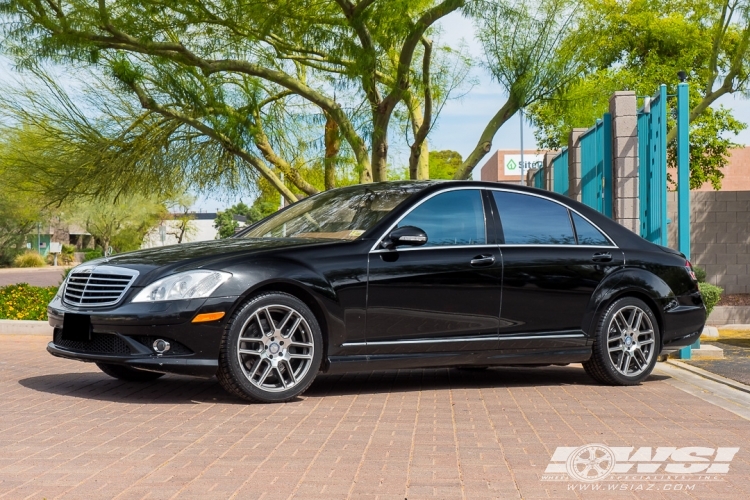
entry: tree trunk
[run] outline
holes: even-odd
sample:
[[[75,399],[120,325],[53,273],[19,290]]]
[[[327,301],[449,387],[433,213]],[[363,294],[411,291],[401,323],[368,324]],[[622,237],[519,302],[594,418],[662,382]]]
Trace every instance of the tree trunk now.
[[[424,180],[429,179],[429,153],[428,142],[426,138],[419,140],[419,131],[422,127],[424,120],[421,109],[417,101],[409,98],[407,104],[411,118],[413,133],[415,137],[415,141],[410,147],[409,170],[411,180]]]
[[[336,168],[337,158],[341,144],[339,127],[337,123],[328,113],[324,112],[326,118],[324,139],[325,143],[324,174],[325,190],[336,188],[335,166]]]
[[[387,137],[388,127],[388,123],[391,113],[384,110],[382,104],[373,112],[372,152],[372,159],[371,163],[374,182],[382,182],[387,181],[387,165],[388,143]]]
[[[491,118],[480,137],[479,141],[473,150],[455,174],[454,179],[461,180],[470,179],[473,170],[479,162],[492,148],[492,141],[500,127],[514,115],[520,108],[520,107],[514,99],[509,98],[496,114]]]

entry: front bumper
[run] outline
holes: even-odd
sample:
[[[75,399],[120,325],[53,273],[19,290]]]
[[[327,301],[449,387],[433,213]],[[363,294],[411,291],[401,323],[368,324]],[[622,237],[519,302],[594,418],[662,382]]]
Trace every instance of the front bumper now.
[[[97,309],[70,307],[56,297],[48,307],[49,324],[54,328],[54,335],[46,350],[55,356],[81,361],[119,364],[152,371],[208,377],[216,375],[221,339],[238,297],[213,297],[208,299],[197,299],[149,304],[145,303],[126,303],[110,308]],[[91,341],[63,340],[63,325],[66,312],[87,315],[91,318]],[[225,312],[224,317],[217,321],[202,323],[191,323],[196,315],[211,312]],[[172,346],[170,350],[160,355],[153,350],[153,342],[157,339],[167,340]]]

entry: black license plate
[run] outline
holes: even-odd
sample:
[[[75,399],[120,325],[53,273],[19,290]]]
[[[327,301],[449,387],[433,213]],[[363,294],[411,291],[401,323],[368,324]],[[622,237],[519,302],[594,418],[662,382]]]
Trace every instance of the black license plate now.
[[[64,317],[62,335],[62,340],[79,341],[90,341],[91,339],[92,328],[90,316],[70,313],[66,313]]]

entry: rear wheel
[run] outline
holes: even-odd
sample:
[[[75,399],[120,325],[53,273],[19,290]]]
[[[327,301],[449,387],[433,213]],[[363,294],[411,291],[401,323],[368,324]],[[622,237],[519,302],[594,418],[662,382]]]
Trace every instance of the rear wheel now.
[[[657,321],[651,309],[641,300],[633,297],[625,297],[614,302],[599,318],[591,358],[583,364],[585,371],[593,378],[600,382],[611,385],[634,385],[646,379],[651,373],[656,363],[660,342],[660,334]]]
[[[230,320],[224,333],[219,363],[218,380],[227,391],[244,399],[261,402],[280,402],[287,401],[303,393],[313,381],[320,367],[323,354],[323,344],[321,330],[313,313],[302,301],[288,294],[275,292],[260,295],[252,299],[237,311]]]
[[[121,365],[102,363],[95,363],[96,365],[101,371],[110,376],[124,381],[139,382],[145,382],[154,380],[162,377],[164,373],[153,372],[149,371],[141,370]]]

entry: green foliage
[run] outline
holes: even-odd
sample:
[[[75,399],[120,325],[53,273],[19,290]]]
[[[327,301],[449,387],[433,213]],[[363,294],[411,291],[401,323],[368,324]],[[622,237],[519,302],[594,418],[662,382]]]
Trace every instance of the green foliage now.
[[[22,268],[33,267],[44,267],[46,264],[44,259],[38,252],[32,251],[27,251],[23,253],[16,256],[13,261],[13,266]]]
[[[699,284],[699,288],[708,314],[710,314],[715,306],[719,301],[724,290],[720,287],[712,285],[704,282]]]
[[[218,229],[218,238],[222,239],[234,235],[239,227],[239,223],[232,218],[236,215],[246,217],[246,224],[249,225],[253,224],[272,214],[278,210],[280,201],[275,200],[267,193],[265,197],[261,196],[256,199],[252,206],[248,206],[241,202],[218,214],[213,226]]]
[[[690,189],[700,188],[704,183],[709,182],[715,190],[721,190],[721,180],[724,176],[722,169],[727,165],[729,158],[729,150],[741,146],[728,138],[728,136],[736,135],[748,126],[733,117],[730,110],[721,106],[716,110],[708,108],[690,125]],[[668,154],[668,164],[670,168],[676,168],[676,142],[672,142],[669,147]],[[674,179],[670,172],[668,179],[674,183]]]
[[[167,215],[167,210],[165,204],[151,197],[132,195],[114,199],[110,197],[79,202],[72,206],[70,219],[80,223],[94,237],[96,244],[104,250],[112,246],[114,251],[119,253],[137,249],[141,247],[145,235]]]
[[[432,59],[424,57],[423,41],[433,34],[432,26],[445,16],[466,6],[466,0],[380,0],[359,2],[246,2],[242,4],[185,0],[163,3],[117,0],[95,3],[77,0],[41,4],[28,0],[0,1],[2,47],[18,66],[27,70],[47,61],[69,66],[82,75],[88,67],[105,76],[106,89],[92,108],[114,113],[114,119],[101,128],[95,120],[77,119],[69,131],[89,153],[90,163],[72,177],[85,180],[84,169],[95,179],[86,189],[105,191],[114,184],[111,173],[120,173],[131,194],[135,184],[151,191],[176,179],[182,187],[248,186],[264,177],[288,197],[294,197],[286,182],[308,195],[318,190],[299,171],[324,157],[321,141],[325,112],[337,123],[341,133],[343,164],[355,162],[358,181],[384,178],[386,172],[372,172],[369,158],[387,154],[388,127],[407,93],[418,94],[422,103],[429,87],[436,112],[462,81],[445,76],[462,72],[467,60],[459,50],[434,49]],[[424,66],[434,78],[421,78]],[[475,14],[480,8],[465,8],[465,14]],[[117,108],[131,107],[124,115]],[[127,169],[110,163],[127,164]]]
[[[447,150],[441,151],[432,151],[429,155],[429,179],[453,179],[457,171],[463,162],[462,156],[458,152]]]
[[[62,251],[60,254],[59,258],[61,262],[58,262],[64,265],[69,265],[73,263],[74,259],[74,254],[77,248],[73,245],[62,244]]]
[[[0,133],[0,178],[4,180],[0,184],[0,267],[8,266],[12,264],[14,258],[26,250],[26,237],[36,226],[37,222],[43,219],[43,212],[40,201],[37,197],[30,196],[23,190],[29,185],[28,180],[13,176],[9,171],[9,165],[5,159],[9,154],[17,152],[26,153],[33,151],[36,145],[32,142],[22,143],[12,141],[10,136]]]
[[[97,259],[103,257],[104,253],[102,249],[101,248],[97,248],[95,249],[90,249],[85,251],[84,259],[83,260],[84,262]]]
[[[0,287],[0,319],[25,320],[36,320],[47,321],[47,306],[53,299],[57,291],[58,286],[44,287],[31,286],[25,283]]]
[[[727,138],[746,128],[725,109],[711,110],[710,105],[722,94],[747,91],[750,31],[748,3],[719,0],[693,0],[681,2],[666,0],[582,0],[585,30],[574,36],[587,38],[585,58],[589,63],[578,79],[551,98],[537,103],[528,109],[529,118],[537,128],[536,135],[539,147],[543,149],[558,149],[567,144],[569,130],[573,128],[588,128],[607,111],[611,94],[620,90],[633,90],[639,96],[653,95],[661,84],[668,84],[668,94],[676,94],[677,71],[686,70],[691,88],[690,102],[691,116],[691,188],[710,181],[717,190],[720,186],[721,169],[726,163],[726,150],[735,144]],[[669,119],[669,141],[675,136],[674,119]],[[674,162],[674,145],[672,141],[669,156],[670,163]],[[670,98],[667,105],[674,108],[676,99]]]
[[[702,268],[698,267],[694,267],[693,270],[699,283],[705,283],[707,274],[705,270]]]

